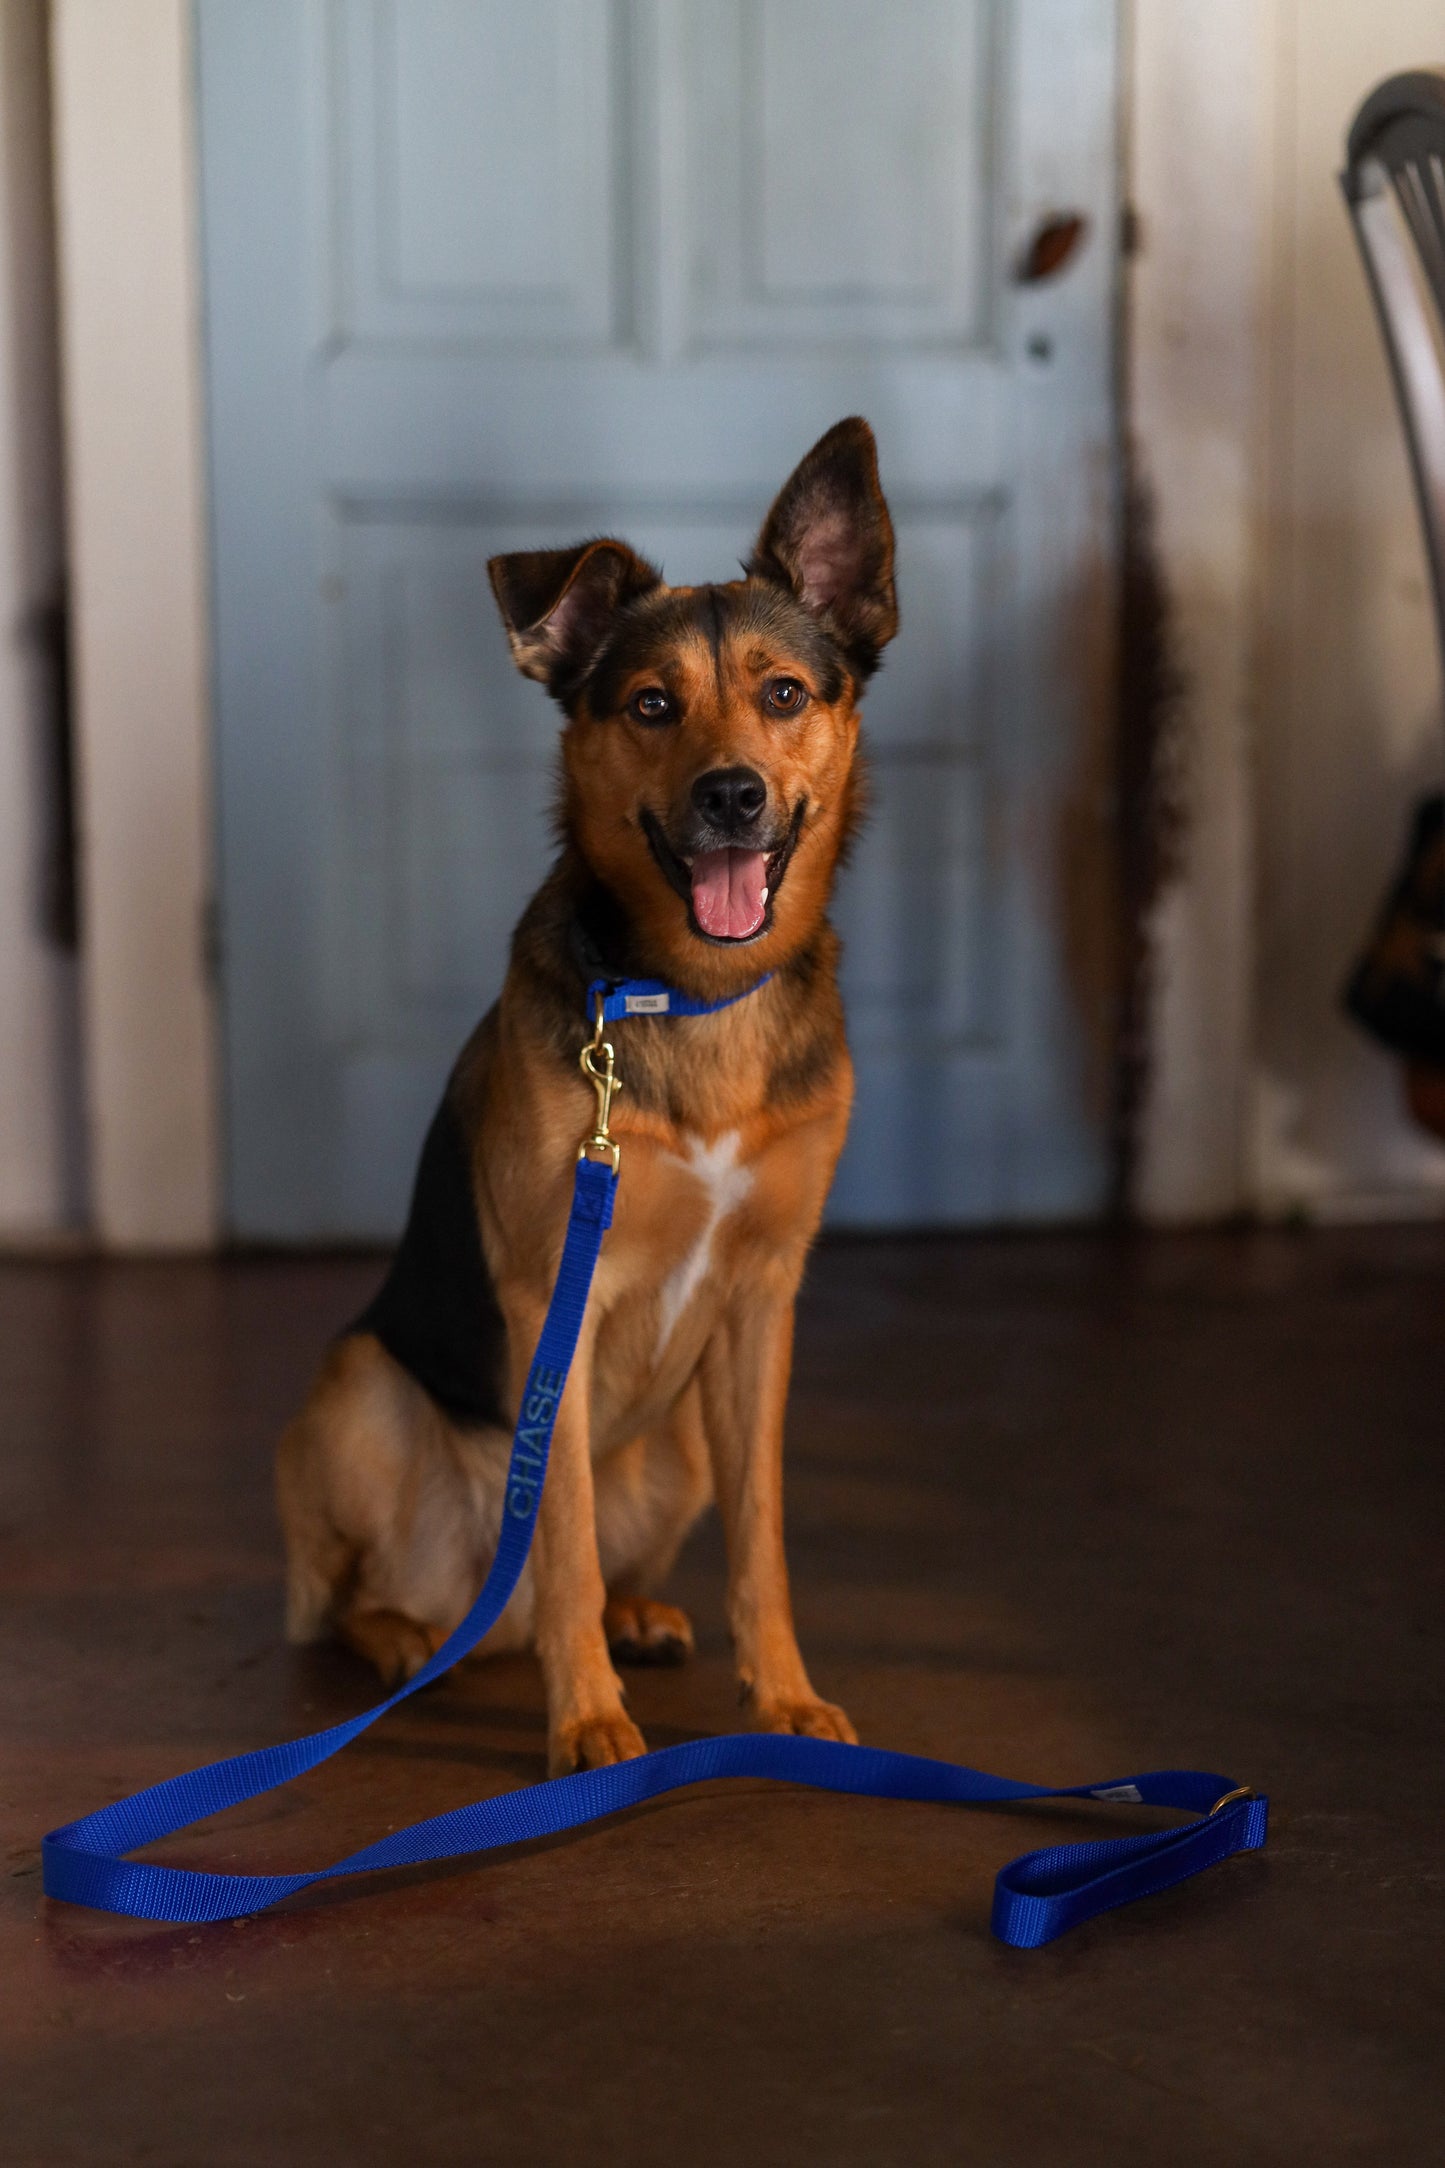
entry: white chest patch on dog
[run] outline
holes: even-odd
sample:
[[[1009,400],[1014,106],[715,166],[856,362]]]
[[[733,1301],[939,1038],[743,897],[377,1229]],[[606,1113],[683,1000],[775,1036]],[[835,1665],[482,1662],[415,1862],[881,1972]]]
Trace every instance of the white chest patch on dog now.
[[[708,1144],[694,1137],[687,1156],[667,1155],[673,1164],[689,1172],[702,1186],[708,1198],[708,1215],[691,1249],[663,1283],[659,1299],[659,1325],[655,1359],[660,1362],[675,1328],[702,1283],[709,1266],[714,1238],[721,1223],[752,1189],[753,1176],[749,1168],[738,1165],[739,1133],[727,1132]]]

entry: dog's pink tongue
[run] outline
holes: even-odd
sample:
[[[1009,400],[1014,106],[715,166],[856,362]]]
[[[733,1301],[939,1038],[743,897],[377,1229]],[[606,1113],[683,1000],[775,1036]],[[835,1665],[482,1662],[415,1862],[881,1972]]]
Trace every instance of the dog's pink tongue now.
[[[691,869],[693,911],[702,930],[715,938],[741,939],[753,934],[762,925],[766,907],[766,858],[763,852],[737,849],[723,849],[702,854],[693,861]]]

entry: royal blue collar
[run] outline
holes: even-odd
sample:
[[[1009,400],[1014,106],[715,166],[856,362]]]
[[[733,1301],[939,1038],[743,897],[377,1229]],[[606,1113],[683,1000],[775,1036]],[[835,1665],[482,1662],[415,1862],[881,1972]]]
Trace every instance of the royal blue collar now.
[[[769,982],[773,974],[769,974],[737,994],[710,1001],[691,996],[654,979],[593,979],[587,987],[586,1014],[588,1023],[596,1024],[596,997],[602,996],[602,1021],[612,1022],[639,1015],[699,1016],[719,1011],[747,998]]]

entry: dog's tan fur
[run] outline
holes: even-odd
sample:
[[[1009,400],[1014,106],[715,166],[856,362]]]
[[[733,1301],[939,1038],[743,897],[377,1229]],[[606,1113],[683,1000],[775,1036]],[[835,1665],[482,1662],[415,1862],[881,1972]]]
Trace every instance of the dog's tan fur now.
[[[628,719],[628,702],[660,674],[657,654],[621,674],[599,714],[591,678],[564,692],[562,859],[521,922],[501,998],[464,1051],[451,1087],[469,1146],[481,1243],[506,1326],[506,1407],[514,1411],[556,1275],[579,1140],[592,1124],[595,1103],[576,1065],[586,1025],[565,942],[580,893],[599,887],[646,971],[711,999],[774,977],[735,1007],[698,1019],[632,1019],[612,1029],[624,1090],[612,1110],[623,1159],[616,1206],[554,1434],[532,1559],[484,1650],[535,1648],[545,1675],[553,1772],[613,1762],[644,1751],[609,1653],[654,1660],[686,1654],[692,1635],[684,1615],[653,1599],[691,1525],[715,1494],[729,1547],[727,1608],[741,1687],[761,1727],[851,1741],[848,1717],[814,1692],[795,1639],[783,1542],[782,1455],[795,1297],[848,1123],[852,1085],[826,910],[835,868],[857,808],[860,682],[893,625],[891,538],[866,424],[831,431],[785,488],[758,544],[763,569],[717,593],[734,599],[711,642],[689,617],[694,590],[666,590],[621,543],[590,544],[534,623],[518,600],[546,585],[543,558],[499,560],[492,572],[519,666],[558,685],[565,641],[599,644],[639,592],[673,611],[662,665],[681,721],[663,732]],[[391,1681],[412,1675],[469,1608],[496,1547],[510,1434],[456,1423],[370,1333],[339,1340],[279,1448],[278,1487],[289,1557],[288,1632],[301,1641],[334,1629]],[[768,924],[755,940],[714,945],[702,940],[639,827],[639,808],[665,821],[701,773],[736,764],[758,772],[779,806],[804,809]],[[781,722],[760,705],[759,687],[796,678],[810,695],[804,713]],[[814,622],[848,663],[831,681],[801,629]],[[785,582],[801,636],[791,643],[767,611]]]

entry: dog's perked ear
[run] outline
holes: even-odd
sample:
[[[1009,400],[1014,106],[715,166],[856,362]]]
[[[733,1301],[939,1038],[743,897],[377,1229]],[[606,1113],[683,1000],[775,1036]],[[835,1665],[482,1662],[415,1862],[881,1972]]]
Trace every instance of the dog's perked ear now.
[[[801,604],[837,635],[860,679],[866,679],[876,666],[880,650],[897,632],[893,527],[879,481],[875,439],[867,422],[858,416],[840,421],[819,440],[788,479],[766,518],[746,570],[788,586]]]
[[[514,660],[523,674],[543,682],[556,697],[563,697],[580,683],[603,646],[616,612],[627,603],[661,584],[659,571],[620,540],[604,537],[562,549],[513,553],[492,558],[487,568]]]

